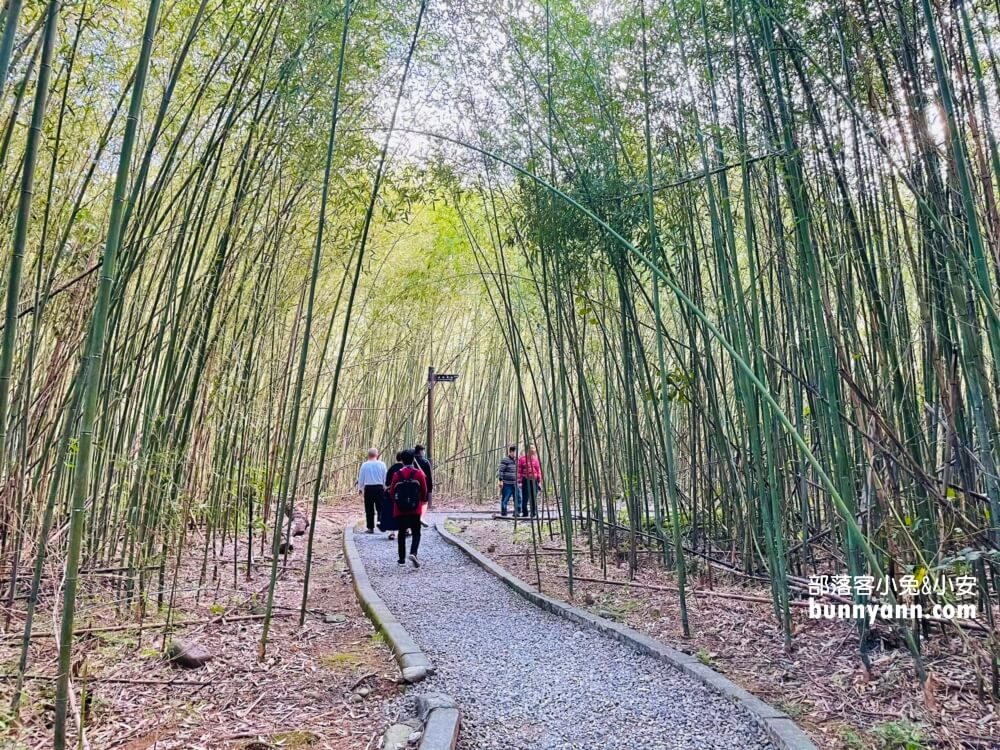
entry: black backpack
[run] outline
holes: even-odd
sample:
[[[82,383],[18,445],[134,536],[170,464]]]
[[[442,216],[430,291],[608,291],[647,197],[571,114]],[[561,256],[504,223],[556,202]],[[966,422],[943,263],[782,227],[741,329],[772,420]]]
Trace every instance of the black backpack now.
[[[397,476],[393,499],[397,509],[402,514],[418,513],[421,493],[421,486],[418,480],[418,473],[415,469],[408,478],[404,478],[401,470]]]

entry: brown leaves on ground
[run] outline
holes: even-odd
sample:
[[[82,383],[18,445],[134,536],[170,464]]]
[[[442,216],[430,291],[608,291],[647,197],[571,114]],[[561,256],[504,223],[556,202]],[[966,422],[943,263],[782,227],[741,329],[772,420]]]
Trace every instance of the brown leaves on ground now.
[[[117,582],[111,577],[84,578],[76,629],[116,627],[78,636],[75,655],[85,658],[86,672],[92,679],[87,688],[86,733],[92,750],[257,750],[304,748],[320,750],[354,750],[374,745],[384,723],[384,700],[398,695],[397,670],[390,651],[377,636],[357,602],[342,551],[341,533],[345,524],[358,516],[359,508],[348,500],[340,506],[323,508],[317,522],[309,610],[304,626],[298,627],[298,614],[303,582],[304,542],[288,559],[288,568],[279,579],[266,659],[257,661],[263,608],[271,565],[260,556],[259,533],[249,581],[246,576],[246,543],[238,545],[235,581],[232,542],[210,554],[202,584],[203,539],[191,540],[180,570],[173,620],[197,623],[177,628],[171,638],[197,644],[215,657],[202,668],[187,670],[172,666],[162,657],[163,630],[150,625],[163,622],[164,614],[156,614],[155,597],[148,605],[144,629],[121,627],[138,624],[134,609],[116,614]],[[36,619],[29,674],[39,676],[27,682],[20,727],[5,729],[0,721],[0,747],[51,748],[52,701],[56,671],[52,610],[55,591],[49,590]],[[0,638],[0,672],[15,672],[23,623],[19,616],[16,608],[10,631]],[[10,702],[14,681],[0,682],[0,720]],[[364,687],[369,691],[362,701],[350,696]]]

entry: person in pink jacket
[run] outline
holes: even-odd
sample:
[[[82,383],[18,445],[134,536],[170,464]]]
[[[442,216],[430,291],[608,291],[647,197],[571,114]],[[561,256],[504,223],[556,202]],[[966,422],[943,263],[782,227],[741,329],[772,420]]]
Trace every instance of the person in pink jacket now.
[[[529,445],[526,453],[521,455],[518,459],[517,468],[517,478],[521,488],[522,514],[526,517],[533,517],[537,515],[537,506],[536,499],[542,485],[542,475],[539,461],[534,445]]]

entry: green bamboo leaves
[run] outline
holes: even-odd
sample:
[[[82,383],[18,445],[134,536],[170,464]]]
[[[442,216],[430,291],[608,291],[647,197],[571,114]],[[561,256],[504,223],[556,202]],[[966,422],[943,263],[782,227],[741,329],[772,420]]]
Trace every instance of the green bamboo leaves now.
[[[187,606],[184,577],[266,592],[260,656],[276,636],[272,611],[297,583],[282,574],[282,544],[301,508],[310,518],[298,619],[305,623],[325,503],[340,504],[361,452],[419,442],[425,430],[422,382],[429,364],[463,373],[436,405],[435,457],[447,492],[492,501],[497,460],[509,442],[538,445],[546,482],[530,532],[538,585],[552,539],[573,529],[558,554],[575,597],[583,558],[608,575],[640,576],[649,564],[675,571],[683,632],[697,625],[688,581],[721,568],[768,585],[774,623],[792,649],[794,602],[812,572],[901,575],[917,568],[954,572],[966,547],[981,556],[987,599],[995,594],[1000,486],[997,451],[1000,356],[1000,161],[993,112],[1000,88],[995,13],[971,3],[805,5],[771,0],[642,0],[616,4],[547,0],[514,13],[465,4],[438,15],[434,4],[185,2],[147,8],[139,60],[97,66],[98,53],[130,32],[139,48],[139,13],[110,24],[84,5],[10,1],[0,37],[0,214],[6,221],[0,383],[0,552],[10,624],[25,630],[19,673],[23,681],[51,570],[65,565],[56,734],[68,746],[73,622],[87,612],[88,568],[115,568],[118,617],[160,621],[166,639]],[[920,629],[905,631],[920,675]],[[25,606],[24,561],[33,553],[32,587]],[[447,113],[434,125],[412,125],[437,107]],[[60,23],[77,30],[72,45],[59,43]],[[865,663],[869,632],[857,623]]]

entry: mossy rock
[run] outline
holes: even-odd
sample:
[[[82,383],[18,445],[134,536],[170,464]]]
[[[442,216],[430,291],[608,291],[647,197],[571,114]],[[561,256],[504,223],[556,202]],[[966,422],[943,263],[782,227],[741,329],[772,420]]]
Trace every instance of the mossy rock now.
[[[202,667],[214,658],[213,654],[198,644],[185,642],[174,639],[167,647],[165,654],[166,659],[172,664],[187,669],[194,669]]]

